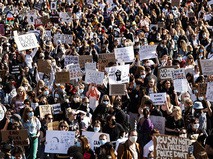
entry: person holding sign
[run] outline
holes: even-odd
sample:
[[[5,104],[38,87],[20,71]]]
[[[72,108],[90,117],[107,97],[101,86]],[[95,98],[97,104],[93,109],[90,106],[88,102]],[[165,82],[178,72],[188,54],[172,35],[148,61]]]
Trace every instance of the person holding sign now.
[[[40,136],[40,132],[41,124],[38,118],[34,116],[34,112],[32,108],[30,107],[25,107],[22,118],[23,122],[23,124],[24,128],[28,130],[28,132],[30,140],[30,155],[29,153],[30,157],[28,158],[32,159],[36,159],[37,158],[38,142],[38,137]]]

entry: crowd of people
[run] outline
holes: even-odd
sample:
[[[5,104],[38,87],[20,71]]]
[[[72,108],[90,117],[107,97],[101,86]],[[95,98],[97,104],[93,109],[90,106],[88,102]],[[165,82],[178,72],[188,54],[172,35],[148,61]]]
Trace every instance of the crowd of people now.
[[[213,158],[213,139],[212,128],[213,122],[212,103],[206,99],[205,94],[200,94],[199,85],[212,81],[211,75],[207,76],[202,74],[199,62],[204,59],[213,60],[213,34],[212,1],[202,0],[183,0],[178,4],[170,0],[76,0],[59,0],[55,2],[48,0],[0,0],[0,55],[1,59],[0,68],[1,85],[0,92],[0,131],[27,129],[29,146],[14,145],[12,141],[6,142],[1,142],[0,158],[8,159],[12,157],[17,159],[23,158],[34,159],[38,158],[42,159],[47,158],[56,159],[60,158],[87,159],[137,159],[144,158],[149,159],[154,158],[152,137],[159,134],[149,116],[160,116],[166,119],[164,131],[166,135],[183,136],[199,142],[205,149],[204,156]],[[100,55],[104,53],[113,53],[115,49],[133,45],[135,58],[133,62],[129,62],[129,81],[126,85],[125,95],[109,96],[109,83],[100,85],[92,83],[85,83],[85,70],[82,70],[83,74],[81,78],[72,80],[68,83],[55,83],[55,73],[65,71],[64,59],[66,55],[80,56],[85,55],[91,55],[98,68]],[[70,146],[66,154],[52,154],[45,153],[46,135],[48,124],[54,121],[60,121],[57,130],[62,131],[76,131],[75,144]],[[158,76],[160,67],[173,67],[191,69],[186,75],[188,89],[184,92],[177,92],[171,79],[161,80]],[[15,31],[20,35],[35,32],[39,47],[18,52],[18,47],[14,39]],[[139,60],[139,50],[143,45],[156,45],[156,58]],[[94,150],[90,146],[88,138],[81,134],[85,131],[104,133],[99,137],[100,147]],[[49,113],[41,116],[39,106],[60,103],[61,111],[57,114]],[[156,105],[150,98],[151,93],[166,93],[166,102],[162,105]],[[51,73],[41,73],[38,69],[38,62],[41,59],[49,63],[51,67]],[[53,38],[55,34],[66,34],[72,37],[68,43],[59,40],[55,43]],[[46,22],[42,21],[43,24],[38,25],[31,19],[45,17]],[[59,14],[67,12],[69,16],[69,21],[59,18]],[[111,61],[107,67],[115,66],[119,63]],[[27,16],[29,12],[34,12],[34,17]],[[106,71],[104,79],[108,78]],[[105,134],[109,134],[109,140]],[[118,140],[120,144],[116,146]]]

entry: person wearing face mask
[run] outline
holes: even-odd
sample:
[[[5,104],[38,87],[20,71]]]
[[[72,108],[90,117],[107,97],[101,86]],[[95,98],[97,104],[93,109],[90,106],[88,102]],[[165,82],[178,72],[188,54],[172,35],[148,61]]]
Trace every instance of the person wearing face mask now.
[[[121,143],[118,148],[117,153],[117,158],[119,159],[123,158],[128,159],[138,159],[142,157],[141,150],[141,148],[137,142],[138,135],[136,130],[132,130],[129,132],[128,139],[125,143]]]
[[[189,124],[187,126],[187,135],[190,139],[195,140],[197,139],[198,135],[200,132],[198,128],[199,128],[199,122],[198,118],[192,117]]]
[[[26,129],[27,129],[29,135],[30,141],[30,151],[25,151],[28,152],[29,152],[30,157],[28,158],[32,159],[36,159],[37,157],[38,143],[38,139],[40,135],[40,132],[41,124],[38,118],[34,116],[34,112],[32,108],[30,107],[25,107],[22,118],[23,127]]]
[[[99,120],[95,120],[93,124],[94,125],[89,126],[87,129],[87,131],[100,132],[101,132],[101,122]]]
[[[83,110],[81,111],[87,112],[87,117],[90,113],[92,116],[93,112],[93,111],[89,106],[90,103],[88,98],[86,97],[82,99],[82,103],[78,109],[79,110]]]

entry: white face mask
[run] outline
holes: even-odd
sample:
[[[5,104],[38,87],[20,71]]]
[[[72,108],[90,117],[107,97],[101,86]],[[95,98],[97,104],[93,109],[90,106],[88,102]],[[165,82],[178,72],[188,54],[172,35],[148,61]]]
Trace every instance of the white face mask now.
[[[100,127],[94,127],[94,132],[99,132],[100,131]]]
[[[198,100],[201,101],[205,98],[202,97],[198,97]]]
[[[55,98],[59,98],[59,94],[55,94]]]
[[[108,105],[110,103],[107,101],[103,101],[104,104]]]
[[[141,78],[145,78],[147,76],[145,75],[141,75]]]
[[[129,140],[133,143],[136,143],[138,138],[137,136],[130,136]]]
[[[199,127],[199,123],[195,124],[193,124],[193,128],[196,129],[200,128]]]

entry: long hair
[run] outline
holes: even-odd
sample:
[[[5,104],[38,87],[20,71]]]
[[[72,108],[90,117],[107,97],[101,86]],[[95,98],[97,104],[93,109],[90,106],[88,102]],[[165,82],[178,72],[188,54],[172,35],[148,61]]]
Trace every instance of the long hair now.
[[[20,86],[17,90],[17,96],[16,96],[18,99],[25,100],[27,95],[24,87],[22,86]],[[19,96],[19,92],[23,92],[23,95],[21,96]]]
[[[29,118],[28,117],[28,112],[33,111],[33,109],[32,108],[27,106],[27,107],[24,108],[24,110],[22,118],[25,123]]]
[[[78,137],[82,144],[82,148],[83,152],[85,152],[89,150],[90,149],[90,145],[88,140],[86,136],[83,135]]]

